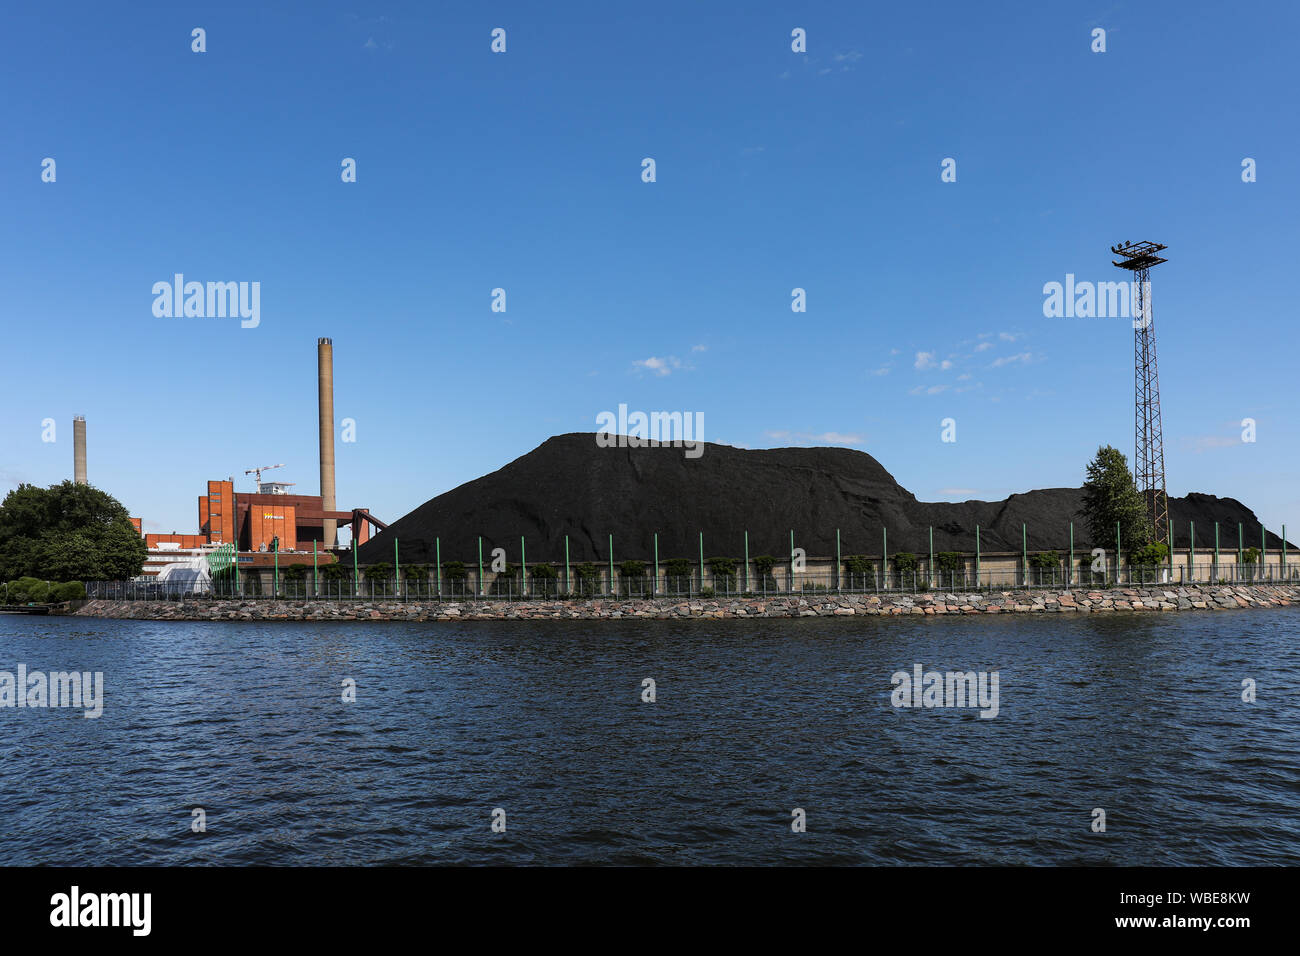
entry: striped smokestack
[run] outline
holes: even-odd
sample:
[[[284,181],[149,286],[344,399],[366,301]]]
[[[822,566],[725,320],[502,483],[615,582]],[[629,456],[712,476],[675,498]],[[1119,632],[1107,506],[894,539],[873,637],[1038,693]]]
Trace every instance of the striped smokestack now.
[[[330,512],[336,510],[334,429],[332,344],[331,338],[318,338],[319,437],[320,463],[320,490],[323,510]],[[337,521],[333,518],[325,518],[323,522],[324,545],[327,549],[337,545]]]
[[[87,484],[86,423],[84,416],[75,416],[73,423],[74,451],[74,481],[78,484]]]

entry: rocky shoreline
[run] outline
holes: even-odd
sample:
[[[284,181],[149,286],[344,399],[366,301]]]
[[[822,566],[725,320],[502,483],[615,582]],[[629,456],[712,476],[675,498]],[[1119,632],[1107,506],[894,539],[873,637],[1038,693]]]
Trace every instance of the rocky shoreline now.
[[[1027,613],[1084,613],[1197,611],[1286,606],[1300,602],[1300,585],[1217,585],[1144,588],[1016,590],[974,593],[940,592],[888,595],[858,594],[776,595],[768,597],[692,599],[599,599],[583,601],[478,601],[430,602],[291,600],[88,601],[72,613],[84,616],[149,620],[242,621],[394,620],[398,621],[575,619],[582,620],[637,618],[670,619],[772,618]]]

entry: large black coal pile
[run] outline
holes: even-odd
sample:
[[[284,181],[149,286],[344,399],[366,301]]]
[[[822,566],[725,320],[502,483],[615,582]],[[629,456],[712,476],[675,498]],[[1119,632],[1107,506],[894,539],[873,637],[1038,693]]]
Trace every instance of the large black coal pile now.
[[[1066,549],[1073,520],[1076,553],[1092,546],[1081,514],[1082,490],[1075,488],[1038,489],[994,502],[925,503],[906,490],[868,453],[842,448],[789,448],[747,450],[707,442],[702,456],[689,460],[680,447],[600,448],[591,432],[559,435],[499,470],[429,500],[360,548],[360,562],[392,561],[395,535],[403,563],[433,563],[435,537],[440,538],[441,560],[477,561],[480,534],[486,559],[494,547],[505,548],[509,561],[518,562],[521,536],[526,540],[528,562],[563,560],[566,533],[571,561],[608,561],[611,533],[615,560],[652,558],[654,532],[659,533],[659,557],[699,557],[699,534],[703,531],[705,556],[741,556],[747,530],[750,555],[789,555],[791,530],[796,544],[810,556],[833,556],[839,528],[842,554],[880,554],[883,529],[887,529],[889,551],[929,552],[928,528],[933,527],[935,551],[974,551],[977,524],[982,552],[1020,551],[1023,525],[1027,527],[1029,550]],[[1237,548],[1237,523],[1243,523],[1247,547],[1260,545],[1260,521],[1237,500],[1196,493],[1169,500],[1177,547],[1188,546],[1188,521],[1195,521],[1198,546],[1212,545],[1216,520],[1225,551]],[[1113,539],[1096,543],[1112,550]],[[1269,548],[1281,543],[1270,533]]]

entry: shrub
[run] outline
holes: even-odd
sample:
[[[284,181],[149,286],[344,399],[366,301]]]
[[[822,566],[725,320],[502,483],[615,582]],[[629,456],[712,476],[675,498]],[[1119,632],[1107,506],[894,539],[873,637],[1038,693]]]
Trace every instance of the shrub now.
[[[1054,569],[1059,567],[1061,559],[1059,553],[1054,550],[1036,553],[1029,556],[1028,563],[1030,568],[1039,569]]]
[[[519,568],[511,563],[506,563],[501,571],[496,573],[491,586],[491,593],[499,595],[505,594],[510,595],[518,594],[519,589]]]
[[[778,590],[772,571],[777,562],[776,558],[770,555],[760,555],[752,558],[751,562],[754,568],[757,584],[761,590]]]
[[[1242,563],[1252,565],[1258,562],[1260,555],[1260,549],[1253,547],[1248,547],[1242,553]]]
[[[686,558],[672,558],[662,562],[666,587],[677,590],[690,586],[693,574],[692,563]]]
[[[12,604],[45,603],[48,597],[49,585],[43,580],[28,576],[25,576],[9,582],[8,591],[8,602]]]
[[[630,596],[635,584],[638,591],[643,591],[646,574],[646,562],[638,560],[625,560],[618,565],[620,579],[623,593]]]
[[[1147,545],[1130,553],[1129,560],[1131,568],[1137,570],[1152,570],[1166,563],[1169,553],[1168,547],[1164,543],[1154,542]]]
[[[893,560],[896,573],[901,574],[913,573],[917,570],[918,562],[917,556],[909,552],[900,552],[895,555]]]
[[[872,578],[875,572],[874,563],[863,555],[849,555],[842,560],[843,568],[848,578],[848,583],[850,587],[866,586],[868,580]]]
[[[713,598],[715,595],[715,590],[711,587],[705,586],[700,589],[699,596],[703,598]]]
[[[338,582],[349,578],[350,572],[341,562],[332,562],[327,564],[321,565],[319,571],[321,580],[327,582]]]
[[[305,564],[295,564],[282,569],[281,574],[282,580],[287,583],[298,583],[304,581],[308,575],[309,569]]]
[[[402,566],[402,577],[408,581],[417,581],[422,582],[427,581],[430,569],[427,564],[415,563]]]
[[[938,552],[935,556],[935,561],[936,567],[940,572],[947,573],[954,573],[964,571],[964,556],[958,552],[948,551],[945,552]]]
[[[707,560],[715,586],[720,586],[726,590],[734,590],[738,560],[734,558],[726,557],[714,557]]]
[[[443,577],[450,581],[463,581],[467,578],[468,572],[464,563],[460,561],[450,561],[442,564],[442,573]]]
[[[548,597],[555,595],[558,589],[558,570],[550,564],[539,564],[530,569],[533,592],[539,596]]]
[[[574,566],[573,571],[577,579],[577,592],[583,596],[591,596],[598,592],[600,585],[600,571],[593,562],[584,562]]]
[[[61,602],[86,599],[86,592],[84,586],[79,580],[52,585],[46,600],[53,602]]]
[[[362,578],[368,583],[375,583],[387,581],[392,574],[393,569],[391,564],[384,562],[366,566],[362,571]]]

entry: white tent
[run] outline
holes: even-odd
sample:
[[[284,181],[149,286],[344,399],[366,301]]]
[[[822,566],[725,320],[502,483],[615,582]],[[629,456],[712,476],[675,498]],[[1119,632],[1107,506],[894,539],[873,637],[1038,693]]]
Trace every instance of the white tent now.
[[[155,579],[168,593],[208,593],[211,589],[211,578],[206,557],[199,556],[187,560],[169,563],[160,570]]]

